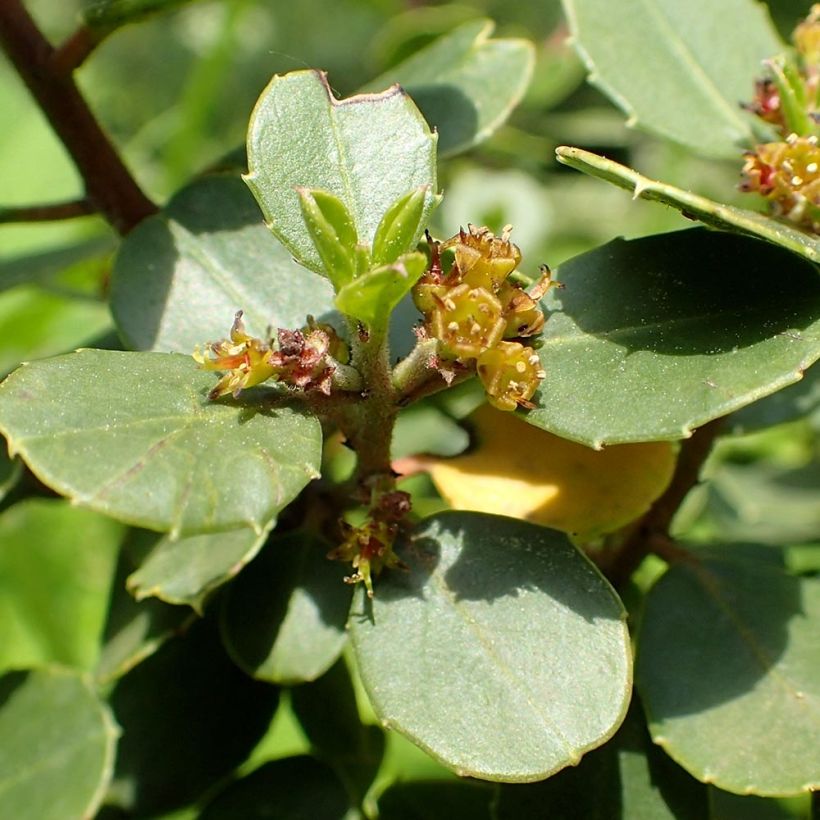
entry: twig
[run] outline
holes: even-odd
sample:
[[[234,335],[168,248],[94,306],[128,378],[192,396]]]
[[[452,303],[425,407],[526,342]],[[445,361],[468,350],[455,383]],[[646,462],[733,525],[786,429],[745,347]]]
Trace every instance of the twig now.
[[[668,531],[674,516],[688,493],[698,482],[701,469],[723,424],[724,419],[716,419],[697,429],[691,437],[682,444],[673,476],[667,489],[655,502],[631,534],[606,564],[604,571],[611,583],[618,588],[627,581],[646,555],[652,552],[662,544],[669,544]]]
[[[42,34],[20,0],[0,0],[0,45],[35,98],[68,151],[85,183],[87,198],[120,234],[125,234],[157,209],[141,190],[93,115],[70,74],[56,72],[53,62],[55,50]]]
[[[21,222],[33,222],[54,221],[74,218],[96,213],[96,209],[88,199],[81,199],[59,203],[14,207],[0,207],[0,223]]]
[[[53,51],[50,62],[52,70],[57,74],[65,76],[70,74],[82,65],[88,57],[104,38],[101,34],[82,24],[78,29]]]

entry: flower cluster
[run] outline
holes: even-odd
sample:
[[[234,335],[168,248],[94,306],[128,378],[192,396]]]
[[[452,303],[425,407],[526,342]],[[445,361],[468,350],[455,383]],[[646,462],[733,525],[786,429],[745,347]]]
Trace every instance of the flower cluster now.
[[[212,342],[206,345],[204,353],[197,349],[192,356],[203,369],[225,373],[208,395],[212,400],[228,394],[237,397],[242,390],[269,380],[276,380],[303,391],[318,391],[329,395],[333,375],[338,364],[347,362],[348,349],[331,326],[317,323],[309,316],[307,327],[302,330],[278,329],[276,343],[251,336],[246,332],[242,318],[244,312],[238,311],[235,316],[229,339]]]
[[[446,379],[451,378],[457,368],[474,365],[492,405],[503,410],[513,410],[518,406],[531,407],[530,399],[545,375],[536,352],[520,341],[510,341],[534,336],[540,332],[544,323],[544,315],[537,303],[551,284],[548,269],[542,268],[542,278],[530,294],[510,279],[510,275],[520,263],[521,255],[517,246],[510,242],[510,226],[506,227],[500,236],[495,236],[488,228],[469,226],[441,244],[430,239],[431,261],[428,269],[413,289],[414,302],[424,317],[424,334],[438,340],[439,368]],[[449,270],[442,269],[442,258],[445,254],[453,256]]]
[[[818,145],[818,124],[820,120],[820,4],[815,4],[806,19],[799,24],[793,34],[795,57],[770,60],[767,64],[773,76],[757,81],[755,98],[746,108],[776,129],[782,137],[781,141],[765,143],[746,153],[741,190],[758,193],[769,201],[772,213],[815,233],[820,233],[820,149]]]
[[[354,574],[345,578],[347,584],[364,583],[369,597],[373,597],[373,577],[378,576],[384,568],[407,568],[394,551],[393,546],[400,522],[411,509],[410,494],[394,488],[389,481],[386,487],[376,486],[372,491],[368,514],[363,524],[356,527],[341,521],[344,537],[343,543],[328,554],[328,558],[350,562],[354,570]]]

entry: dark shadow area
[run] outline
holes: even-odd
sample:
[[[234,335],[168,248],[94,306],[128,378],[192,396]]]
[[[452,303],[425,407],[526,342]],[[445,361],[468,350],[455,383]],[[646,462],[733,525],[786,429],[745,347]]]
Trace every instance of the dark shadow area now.
[[[425,599],[429,587],[439,587],[456,600],[481,600],[490,602],[501,598],[516,597],[523,591],[538,591],[563,604],[589,621],[597,619],[620,619],[620,610],[616,599],[608,593],[596,571],[569,541],[563,533],[516,519],[479,513],[451,511],[435,515],[421,523],[397,552],[410,568],[409,572],[392,571],[380,578],[377,590],[377,603],[414,596]]]
[[[445,155],[461,144],[472,142],[478,128],[478,114],[472,100],[456,85],[434,84],[432,85],[411,85],[406,89],[424,116],[431,128],[436,128],[439,134],[438,149],[439,155]]]
[[[262,213],[253,195],[240,177],[234,174],[213,174],[200,178],[193,184],[181,190],[170,202],[166,209],[166,214],[193,234],[212,233],[238,230],[246,226],[259,224],[264,221]],[[221,207],[213,207],[217,204]]]
[[[25,684],[30,673],[30,670],[19,670],[17,671],[11,671],[4,674],[0,678],[0,710],[12,696],[17,689]]]
[[[571,318],[582,331],[632,350],[648,350],[661,354],[679,356],[723,353],[743,348],[781,333],[798,333],[820,319],[820,278],[814,265],[775,245],[748,237],[698,228],[632,240],[618,239],[562,265],[559,277],[566,287],[558,293],[562,312]]]
[[[802,598],[802,579],[785,572],[781,550],[756,544],[730,544],[694,550],[694,561],[673,566],[654,586],[647,597],[638,639],[635,679],[654,721],[701,713],[751,692],[778,662],[796,637],[789,634],[789,621],[806,615]],[[792,685],[799,688],[803,681],[789,678],[792,673],[786,668],[777,673],[785,698]]]
[[[310,599],[324,624],[337,630],[340,634],[344,632],[353,590],[344,581],[346,566],[327,560],[328,545],[309,536],[296,534],[270,540],[251,563],[250,571],[242,572],[231,585],[224,603],[223,626],[232,648],[243,667],[252,670],[262,665],[270,655],[292,602],[292,596],[298,592]]]

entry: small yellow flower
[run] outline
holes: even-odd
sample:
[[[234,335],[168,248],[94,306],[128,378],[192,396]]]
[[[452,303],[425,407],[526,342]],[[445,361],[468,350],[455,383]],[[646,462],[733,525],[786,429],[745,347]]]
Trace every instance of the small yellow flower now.
[[[468,231],[460,230],[458,234],[442,243],[442,249],[454,248],[455,265],[458,269],[461,281],[473,288],[483,288],[492,293],[496,293],[509,274],[517,267],[521,259],[520,249],[509,241],[512,226],[506,226],[500,237],[496,237],[488,228],[468,225]]]
[[[490,404],[500,410],[511,411],[520,406],[533,407],[530,401],[545,374],[540,365],[540,359],[532,349],[516,342],[501,341],[494,347],[485,351],[478,359],[477,370]]]
[[[484,288],[472,288],[465,283],[449,290],[438,302],[430,318],[431,335],[441,341],[441,352],[444,356],[466,361],[477,358],[483,351],[497,343],[502,337],[505,327],[501,304],[497,298]]]
[[[206,370],[226,372],[209,394],[209,399],[215,399],[230,393],[235,397],[244,389],[261,383],[269,379],[277,373],[277,368],[268,360],[271,349],[269,344],[247,334],[242,319],[243,311],[237,311],[230,333],[230,339],[207,344],[203,354],[199,349],[195,350],[193,357],[200,367]]]

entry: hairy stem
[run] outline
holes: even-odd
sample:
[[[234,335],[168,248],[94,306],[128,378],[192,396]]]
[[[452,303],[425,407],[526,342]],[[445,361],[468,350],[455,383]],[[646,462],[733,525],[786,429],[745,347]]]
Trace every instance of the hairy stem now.
[[[138,186],[89,108],[70,74],[63,73],[53,63],[55,50],[42,34],[20,0],[1,0],[0,5],[0,44],[41,108],[71,156],[85,184],[87,198],[120,234],[125,234],[157,209]]]
[[[627,539],[601,569],[616,588],[626,583],[643,559],[659,545],[669,543],[668,532],[674,516],[688,493],[698,482],[701,469],[723,424],[723,418],[709,422],[696,430],[691,437],[682,444],[673,476],[667,489],[655,502]]]

